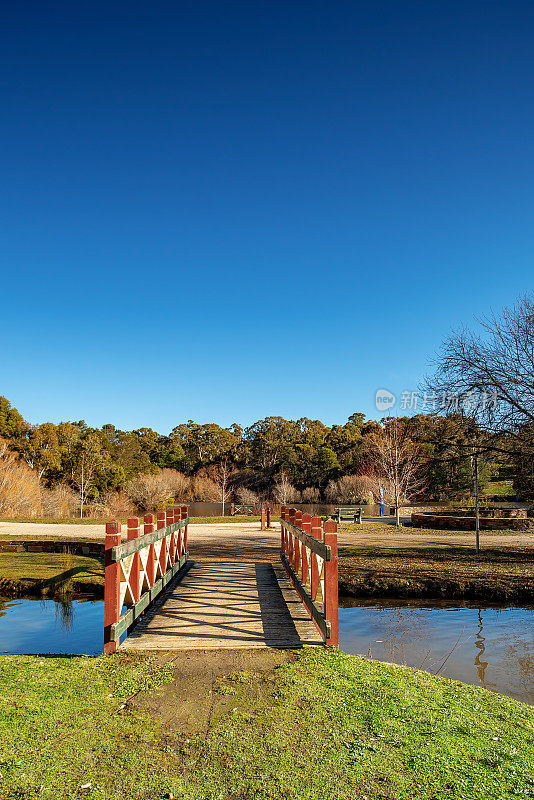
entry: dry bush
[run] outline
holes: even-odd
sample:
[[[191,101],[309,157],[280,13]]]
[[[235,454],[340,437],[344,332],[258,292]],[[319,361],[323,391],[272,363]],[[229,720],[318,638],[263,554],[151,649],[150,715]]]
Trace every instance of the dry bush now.
[[[159,474],[161,479],[165,481],[169,489],[170,494],[177,503],[188,500],[190,498],[191,490],[191,480],[182,473],[169,468],[163,468]]]
[[[211,479],[205,476],[197,475],[192,479],[191,486],[192,499],[196,501],[204,501],[209,502],[220,501],[220,497],[221,491],[218,485]]]
[[[375,480],[367,475],[362,476],[346,475],[335,481],[330,481],[325,492],[328,501],[334,503],[340,503],[363,504],[374,501],[375,490]]]
[[[79,496],[68,485],[60,484],[50,489],[41,488],[41,503],[43,516],[53,518],[68,518],[79,513]]]
[[[238,503],[245,505],[254,505],[258,500],[258,495],[253,491],[245,487],[239,487],[235,492]]]
[[[39,479],[37,473],[30,469],[27,464],[19,460],[15,453],[11,452],[5,440],[0,439],[0,515],[11,516],[36,516],[41,513],[40,490]]]
[[[320,493],[318,488],[314,487],[306,487],[301,494],[303,503],[316,503],[320,501]]]
[[[172,491],[165,476],[159,474],[141,474],[127,481],[124,487],[125,493],[140,511],[155,511],[165,506],[172,496]]]
[[[103,516],[109,517],[115,519],[126,518],[135,514],[136,508],[127,494],[122,491],[109,491],[102,496],[102,504],[104,508]]]

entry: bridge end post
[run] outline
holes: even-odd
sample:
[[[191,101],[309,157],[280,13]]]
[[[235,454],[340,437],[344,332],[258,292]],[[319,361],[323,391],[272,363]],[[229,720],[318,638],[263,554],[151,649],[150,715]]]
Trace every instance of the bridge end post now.
[[[339,624],[338,601],[338,554],[337,531],[337,523],[333,520],[326,520],[324,524],[324,541],[325,545],[329,546],[331,551],[331,559],[325,562],[325,614],[326,620],[330,622],[330,636],[326,638],[325,643],[328,646],[338,646],[339,642]]]
[[[118,646],[117,641],[111,639],[111,626],[119,620],[120,614],[120,564],[111,559],[111,549],[121,543],[121,530],[120,523],[116,521],[106,523],[105,554],[105,576],[104,599],[104,654],[108,655],[115,652]]]

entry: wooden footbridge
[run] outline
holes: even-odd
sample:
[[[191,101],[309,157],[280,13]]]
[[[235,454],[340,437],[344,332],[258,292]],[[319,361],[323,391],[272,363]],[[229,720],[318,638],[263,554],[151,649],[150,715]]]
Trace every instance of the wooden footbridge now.
[[[105,570],[104,653],[114,652],[118,647],[139,650],[171,650],[268,647],[281,648],[338,644],[337,524],[283,506],[281,513],[280,561],[276,563],[228,562],[216,561],[196,563],[189,558],[188,537],[191,527],[186,505],[144,516],[142,527],[139,518],[128,519],[126,541],[122,540],[120,523],[110,522],[106,524]],[[228,535],[232,535],[232,525],[228,524]]]

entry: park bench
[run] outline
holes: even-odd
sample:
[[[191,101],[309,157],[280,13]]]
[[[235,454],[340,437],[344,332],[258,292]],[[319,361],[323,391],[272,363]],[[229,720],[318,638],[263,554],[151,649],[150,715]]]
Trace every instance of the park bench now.
[[[334,508],[333,518],[339,523],[344,519],[353,519],[354,523],[362,524],[363,512],[362,508],[347,507],[349,508]]]

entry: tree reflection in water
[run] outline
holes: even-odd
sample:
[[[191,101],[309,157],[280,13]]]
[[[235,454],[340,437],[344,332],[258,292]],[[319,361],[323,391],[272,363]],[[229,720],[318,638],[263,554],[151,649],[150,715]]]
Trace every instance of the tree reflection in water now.
[[[343,602],[340,611],[340,648],[348,652],[363,654],[376,659],[405,665],[508,694],[534,705],[534,643],[532,635],[534,608],[500,606],[474,607],[467,605],[452,606],[444,601],[402,601],[388,600],[374,601],[351,599]]]

